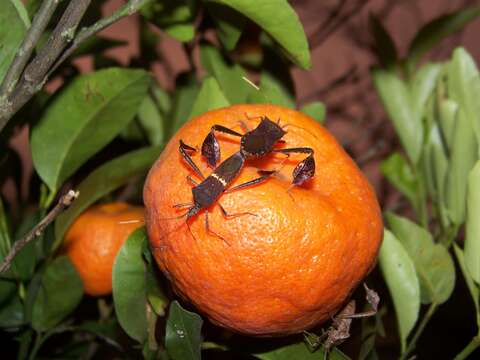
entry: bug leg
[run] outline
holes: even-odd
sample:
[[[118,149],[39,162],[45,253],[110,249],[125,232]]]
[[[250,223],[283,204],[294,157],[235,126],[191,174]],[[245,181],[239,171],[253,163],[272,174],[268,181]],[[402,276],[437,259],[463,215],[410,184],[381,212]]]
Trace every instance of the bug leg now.
[[[239,216],[248,215],[257,216],[256,214],[249,212],[245,212],[230,214],[226,211],[224,207],[219,203],[218,204],[224,217],[228,219],[231,219]]]
[[[210,212],[206,211],[205,212],[205,227],[208,233],[210,233],[224,241],[229,247],[230,245],[226,239],[217,233],[212,230],[209,225],[208,214]]]
[[[207,163],[210,167],[215,168],[220,159],[220,146],[216,137],[215,136],[215,132],[220,132],[231,135],[241,137],[242,134],[221,125],[213,125],[210,132],[206,137],[202,144],[202,151],[201,149],[202,154],[206,159]]]
[[[181,155],[183,158],[194,172],[203,180],[206,178],[204,176],[198,167],[194,162],[190,156],[187,151],[191,151],[195,152],[197,150],[196,149],[186,144],[181,140],[180,139],[179,146],[179,151]]]
[[[271,175],[275,173],[276,171],[259,170],[258,173],[263,176],[261,176],[257,178],[238,185],[226,190],[225,193],[229,193],[240,189],[260,183],[268,179]]]
[[[190,207],[194,205],[193,203],[178,203],[180,204],[175,204],[171,207],[176,208],[181,208]]]
[[[315,173],[315,163],[313,155],[313,149],[306,147],[300,147],[298,148],[274,149],[273,152],[286,154],[295,153],[305,153],[309,155],[294,168],[293,173],[293,177],[292,186],[297,186],[301,185],[305,182],[313,177]]]
[[[188,182],[190,182],[192,185],[197,186],[198,186],[198,182],[196,182],[189,174],[186,178]]]
[[[372,310],[360,313],[349,314],[341,317],[350,319],[355,318],[361,318],[373,316],[378,312],[378,306],[380,299],[380,298],[377,292],[372,289],[368,288],[368,287],[364,282],[364,286],[366,293],[366,298],[372,309]]]

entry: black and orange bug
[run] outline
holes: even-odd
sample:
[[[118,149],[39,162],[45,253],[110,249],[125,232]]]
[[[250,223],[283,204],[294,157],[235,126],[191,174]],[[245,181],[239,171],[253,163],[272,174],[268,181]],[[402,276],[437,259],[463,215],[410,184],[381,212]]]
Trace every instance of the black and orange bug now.
[[[193,203],[177,204],[173,206],[179,208],[188,207],[187,212],[179,217],[186,217],[187,221],[205,208],[205,225],[208,231],[222,238],[211,230],[208,223],[208,208],[216,202],[222,194],[231,192],[263,182],[276,172],[275,171],[259,170],[259,177],[231,188],[227,188],[238,175],[244,166],[247,159],[263,157],[271,153],[282,153],[288,156],[292,153],[304,153],[309,155],[294,168],[292,186],[299,186],[314,176],[315,170],[315,164],[313,154],[313,149],[307,147],[289,148],[274,148],[278,143],[282,142],[282,138],[286,133],[281,126],[266,117],[262,117],[258,126],[254,129],[243,134],[237,132],[221,125],[214,125],[202,144],[202,154],[208,163],[214,170],[209,176],[205,177],[191,157],[189,152],[195,152],[196,149],[180,140],[179,151],[182,157],[193,171],[203,180],[197,184],[190,175],[186,178],[194,185],[192,189]],[[240,137],[240,150],[229,157],[217,166],[220,159],[220,146],[214,132],[220,132],[234,136]],[[233,214],[228,214],[222,205],[218,203],[223,214],[226,218],[251,213]]]

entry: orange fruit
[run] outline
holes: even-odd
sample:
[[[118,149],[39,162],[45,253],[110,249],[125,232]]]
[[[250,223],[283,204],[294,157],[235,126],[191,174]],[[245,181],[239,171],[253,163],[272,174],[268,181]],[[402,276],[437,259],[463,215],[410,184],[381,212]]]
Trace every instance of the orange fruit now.
[[[382,222],[379,206],[371,186],[352,160],[339,145],[328,131],[307,115],[284,107],[271,105],[236,105],[203,114],[188,121],[170,141],[150,171],[144,187],[144,202],[146,210],[146,224],[152,249],[157,263],[180,295],[190,301],[213,322],[235,331],[253,335],[281,335],[297,333],[329,319],[340,309],[354,289],[374,265],[382,237]],[[199,181],[179,154],[179,139],[199,149],[213,124],[219,124],[243,133],[241,120],[252,130],[259,122],[260,115],[279,122],[287,130],[282,147],[313,147],[317,173],[308,183],[290,190],[293,169],[306,155],[293,153],[286,162],[285,155],[273,154],[262,159],[248,162],[231,186],[239,184],[258,177],[257,168],[270,169],[281,168],[277,174],[263,183],[223,195],[218,200],[229,213],[253,213],[228,219],[223,216],[217,204],[208,209],[210,229],[220,236],[205,231],[205,210],[188,220],[189,230],[184,219],[171,219],[186,211],[171,206],[192,201],[191,184],[186,178],[187,174]],[[239,149],[239,138],[218,134],[223,160]],[[198,151],[191,157],[206,176],[212,172]]]
[[[115,257],[123,243],[134,230],[144,224],[144,208],[120,202],[92,206],[81,214],[70,227],[65,236],[64,249],[78,272],[83,282],[85,291],[89,295],[98,296],[107,295],[112,292],[112,270]]]

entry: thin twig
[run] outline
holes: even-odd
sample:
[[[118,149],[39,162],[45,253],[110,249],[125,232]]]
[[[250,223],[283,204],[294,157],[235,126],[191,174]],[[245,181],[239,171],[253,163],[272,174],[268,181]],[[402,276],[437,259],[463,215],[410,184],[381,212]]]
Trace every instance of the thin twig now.
[[[13,90],[27,63],[31,56],[33,51],[57,7],[59,0],[44,0],[34,17],[31,25],[9,68],[4,78],[0,88],[0,98],[7,98]]]
[[[46,73],[67,45],[73,38],[77,27],[90,4],[91,0],[71,0],[48,40],[35,57],[27,66],[18,84],[10,96],[6,99],[0,99],[0,132],[12,116],[37,92],[43,87]]]
[[[29,232],[21,239],[15,242],[13,246],[8,254],[4,259],[0,267],[0,274],[6,272],[10,267],[12,262],[17,254],[29,243],[34,239],[42,234],[46,227],[61,213],[68,207],[70,206],[75,199],[79,196],[79,191],[69,190],[66,194],[61,197],[58,202],[52,210]]]

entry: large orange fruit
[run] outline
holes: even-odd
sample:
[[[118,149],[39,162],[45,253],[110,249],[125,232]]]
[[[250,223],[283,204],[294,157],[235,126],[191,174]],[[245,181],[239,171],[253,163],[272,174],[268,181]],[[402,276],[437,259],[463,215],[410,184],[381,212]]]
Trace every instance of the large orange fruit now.
[[[134,230],[144,224],[144,209],[119,202],[92,206],[81,214],[70,227],[65,236],[65,250],[82,279],[86,293],[94,296],[109,295],[112,291],[112,270],[115,257],[123,243]]]
[[[232,330],[253,335],[280,335],[300,332],[330,318],[345,302],[353,290],[366,275],[374,264],[382,237],[382,223],[379,207],[372,188],[352,160],[338,144],[329,132],[311,118],[299,112],[275,105],[238,105],[204,113],[186,123],[171,140],[150,171],[144,189],[147,228],[154,255],[161,269],[179,294],[190,301],[214,322]],[[313,147],[316,166],[316,176],[303,186],[294,188],[287,192],[292,180],[292,170],[306,155],[292,155],[284,164],[285,155],[276,154],[247,164],[232,185],[236,185],[258,177],[257,168],[272,169],[283,166],[277,175],[263,183],[220,196],[219,201],[229,213],[253,213],[226,220],[217,204],[208,209],[210,228],[227,241],[206,231],[204,210],[188,220],[190,232],[184,219],[171,219],[185,211],[172,205],[192,202],[191,184],[186,178],[187,174],[200,181],[186,165],[178,151],[179,139],[199,149],[213,124],[219,124],[243,133],[240,120],[253,129],[258,123],[261,115],[286,125],[283,147]],[[240,149],[238,138],[226,135],[218,135],[223,160]],[[192,157],[203,173],[209,175],[212,171],[198,152]]]

